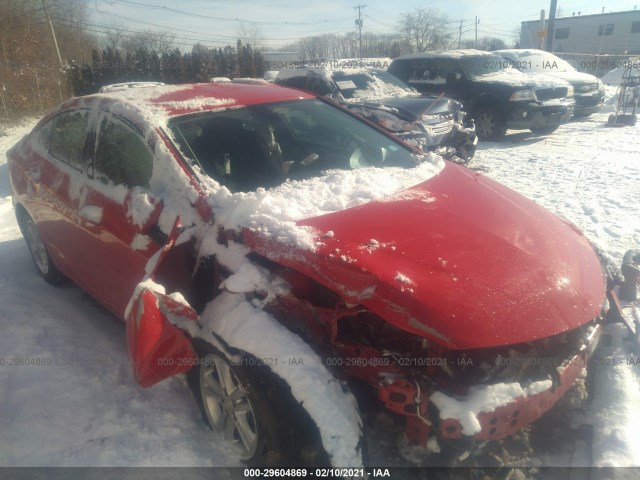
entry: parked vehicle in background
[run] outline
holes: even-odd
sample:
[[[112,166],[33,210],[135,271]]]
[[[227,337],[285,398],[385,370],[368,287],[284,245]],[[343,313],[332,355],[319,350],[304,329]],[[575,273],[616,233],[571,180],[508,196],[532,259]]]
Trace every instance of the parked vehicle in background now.
[[[572,225],[491,179],[434,155],[426,155],[331,102],[297,90],[265,84],[212,83],[139,88],[70,99],[48,114],[6,155],[16,217],[39,274],[51,284],[66,275],[124,321],[134,379],[144,388],[184,371],[206,422],[230,443],[243,460],[254,465],[312,464],[357,467],[362,464],[363,441],[357,404],[347,385],[405,423],[405,434],[412,446],[465,449],[516,433],[546,412],[575,383],[598,339],[605,306],[605,278],[599,259],[588,240]]]
[[[573,66],[566,61],[549,52],[533,49],[507,49],[493,52],[508,60],[512,67],[524,73],[546,75],[564,80],[570,83],[574,89],[574,98],[575,102],[574,115],[578,117],[586,117],[599,111],[604,104],[605,90],[603,82],[595,76],[577,71]]]
[[[350,68],[316,67],[286,68],[279,71],[274,83],[311,92],[317,95],[331,98],[350,110],[377,124],[407,142],[425,151],[432,151],[446,158],[465,163],[471,160],[475,152],[477,141],[474,124],[467,116],[459,102],[443,96],[424,96],[404,82],[381,69],[360,67],[356,61],[336,61],[338,65],[354,65]]]
[[[131,82],[124,82],[115,84],[111,84],[102,86],[99,90],[100,93],[105,93],[122,91],[134,88],[143,88],[155,86],[162,86],[166,84],[159,82],[139,82],[133,81]]]
[[[640,75],[640,57],[630,59],[621,66],[606,73],[601,80],[607,85],[619,86],[623,82],[623,78],[630,75],[636,76]]]
[[[273,83],[279,71],[275,70],[269,70],[264,72],[263,79],[269,83]]]
[[[566,81],[538,75],[527,75],[509,67],[508,61],[493,53],[470,49],[425,52],[405,55],[394,59],[387,71],[407,82],[421,93],[443,93],[462,102],[464,108],[475,120],[478,137],[486,139],[500,139],[508,128],[519,130],[528,129],[535,133],[548,134],[556,130],[561,123],[570,119],[574,111],[573,87]]]

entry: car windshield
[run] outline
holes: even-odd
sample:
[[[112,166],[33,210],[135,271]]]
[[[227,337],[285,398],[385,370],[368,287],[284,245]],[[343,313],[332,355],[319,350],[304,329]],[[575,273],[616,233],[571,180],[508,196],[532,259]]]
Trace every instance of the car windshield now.
[[[233,191],[251,191],[260,187],[269,188],[280,184],[288,179],[299,179],[317,176],[330,169],[355,169],[368,166],[392,166],[411,167],[416,165],[418,161],[411,151],[387,136],[338,108],[317,99],[307,99],[294,101],[255,105],[242,108],[182,116],[171,121],[169,126],[174,139],[184,156],[188,157],[208,175]]]
[[[501,57],[496,55],[484,55],[480,56],[464,56],[459,58],[459,63],[467,78],[471,79],[499,72],[509,68],[506,64],[505,60]]]
[[[552,54],[541,52],[542,53],[525,52],[514,55],[509,55],[507,58],[512,62],[514,67],[522,71],[533,73],[571,72],[575,71],[574,67],[564,60]]]
[[[382,70],[371,70],[360,69],[353,71],[337,70],[332,72],[332,78],[342,95],[346,99],[368,99],[398,97],[415,96],[420,96],[420,93],[396,77]]]

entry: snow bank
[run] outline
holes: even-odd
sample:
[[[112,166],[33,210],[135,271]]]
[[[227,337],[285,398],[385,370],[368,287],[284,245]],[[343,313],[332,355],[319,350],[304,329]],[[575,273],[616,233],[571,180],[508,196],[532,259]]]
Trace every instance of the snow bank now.
[[[625,326],[621,324],[606,325],[605,332],[612,340],[611,345],[603,345],[598,349],[594,370],[590,373],[593,377],[594,389],[586,423],[594,426],[593,453],[593,466],[601,467],[640,466],[640,444],[637,440],[640,429],[640,355],[632,352],[630,343],[625,340],[629,333]]]

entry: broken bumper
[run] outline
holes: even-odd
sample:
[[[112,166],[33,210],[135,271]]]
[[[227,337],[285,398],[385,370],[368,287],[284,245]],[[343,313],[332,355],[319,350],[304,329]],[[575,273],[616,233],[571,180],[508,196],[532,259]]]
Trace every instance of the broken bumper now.
[[[567,362],[557,369],[558,375],[554,386],[536,394],[518,397],[513,400],[490,411],[483,411],[477,414],[476,418],[480,426],[480,430],[470,435],[477,440],[497,440],[513,434],[539,418],[555,404],[573,385],[587,363],[589,357],[595,349],[599,340],[601,332],[601,325],[596,325],[587,338],[584,347]],[[454,418],[441,418],[439,424],[439,433],[443,439],[458,439],[466,435],[459,420]]]

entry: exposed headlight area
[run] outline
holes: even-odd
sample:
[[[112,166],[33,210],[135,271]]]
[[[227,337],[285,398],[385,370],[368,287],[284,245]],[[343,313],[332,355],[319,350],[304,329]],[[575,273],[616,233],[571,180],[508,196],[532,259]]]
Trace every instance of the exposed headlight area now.
[[[523,89],[525,90],[520,90],[516,91],[511,95],[510,100],[511,101],[536,101],[536,98],[533,91],[530,89]]]
[[[574,87],[571,85],[567,87],[567,98],[570,98],[574,96]]]

